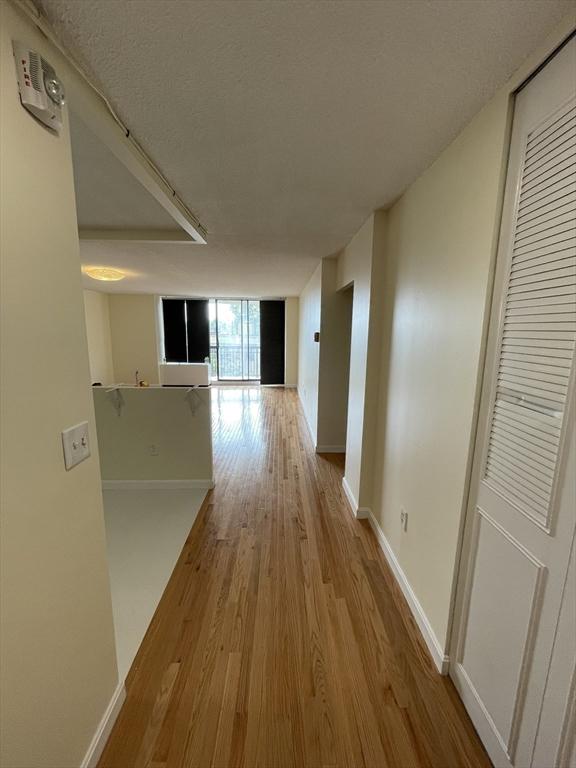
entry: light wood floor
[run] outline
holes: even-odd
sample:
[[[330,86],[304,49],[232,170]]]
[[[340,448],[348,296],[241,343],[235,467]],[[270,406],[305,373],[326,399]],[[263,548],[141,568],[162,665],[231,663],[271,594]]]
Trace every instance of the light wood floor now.
[[[127,680],[127,699],[100,762],[100,768],[171,767],[324,768],[340,766],[466,768],[490,765],[450,681],[438,675],[367,523],[353,519],[341,492],[343,456],[315,456],[294,390],[214,388],[213,400],[216,489],[206,498]]]

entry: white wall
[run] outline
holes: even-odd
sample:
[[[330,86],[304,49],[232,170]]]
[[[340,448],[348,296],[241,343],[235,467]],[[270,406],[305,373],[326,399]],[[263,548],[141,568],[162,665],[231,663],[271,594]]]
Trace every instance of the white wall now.
[[[109,301],[108,294],[96,291],[84,290],[84,303],[90,371],[90,378],[92,383],[98,382],[104,385],[110,384],[115,382],[112,354],[112,345],[110,324]]]
[[[79,766],[118,683],[105,540],[100,477],[89,371],[68,126],[58,136],[38,123],[19,103],[11,44],[13,38],[27,43],[56,65],[66,82],[66,68],[41,34],[21,17],[8,2],[0,3],[0,152],[2,160],[0,208],[1,297],[0,301],[1,397],[1,565],[0,678],[2,734],[0,741],[0,763],[7,768],[65,768]],[[92,457],[69,472],[64,469],[60,430],[87,419],[92,443]]]
[[[139,379],[148,381],[149,384],[159,384],[158,364],[160,357],[157,324],[157,299],[154,295],[140,294],[109,294],[110,318],[114,371],[117,382],[132,384],[135,382],[135,371],[139,370]]]
[[[93,389],[100,454],[101,472],[103,481],[141,480],[152,481],[180,480],[213,481],[210,388],[198,389],[187,395],[187,388],[155,388],[122,388],[111,392],[98,388]]]
[[[322,262],[314,272],[300,297],[299,307],[298,384],[298,393],[302,404],[305,417],[315,446],[317,442],[318,411],[319,358],[320,344],[314,341],[314,332],[320,332],[321,316]]]
[[[285,299],[285,386],[290,387],[296,387],[298,383],[298,351],[299,329],[299,301],[298,297],[289,297]]]

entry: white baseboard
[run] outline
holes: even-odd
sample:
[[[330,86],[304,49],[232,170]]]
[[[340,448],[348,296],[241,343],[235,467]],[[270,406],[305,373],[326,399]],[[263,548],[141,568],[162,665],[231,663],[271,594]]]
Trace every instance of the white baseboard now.
[[[316,445],[316,453],[345,453],[345,446],[339,445]]]
[[[369,509],[367,517],[390,567],[405,597],[435,664],[439,672],[443,675],[447,675],[449,670],[449,659],[436,636],[426,615],[408,580],[378,522]]]
[[[313,445],[315,452],[316,450],[316,436],[313,432],[312,428],[308,420],[304,404],[300,395],[300,391],[297,390],[298,395],[302,408],[302,412],[304,417],[304,421],[308,430],[309,435]]]
[[[347,481],[346,477],[343,477],[342,481],[342,485],[344,492],[353,514],[358,519],[364,519],[368,517],[370,513],[369,509],[363,507],[359,507],[356,499]]]
[[[174,490],[197,489],[213,489],[215,484],[213,479],[195,479],[193,480],[103,480],[102,483],[103,490]]]
[[[120,682],[115,690],[96,731],[88,749],[82,762],[80,768],[96,768],[97,764],[99,760],[126,696],[126,692],[124,682]]]

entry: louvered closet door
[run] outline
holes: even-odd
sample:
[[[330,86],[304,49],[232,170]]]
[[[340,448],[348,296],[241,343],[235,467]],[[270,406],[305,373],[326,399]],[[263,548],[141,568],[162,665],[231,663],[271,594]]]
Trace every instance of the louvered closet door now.
[[[546,691],[546,681],[576,522],[576,485],[573,406],[576,323],[576,43],[573,38],[517,95],[496,279],[495,305],[491,326],[477,446],[457,602],[456,641],[450,673],[495,764],[531,767],[536,743],[549,744],[545,768],[559,765],[559,750],[573,660],[566,660],[566,691]],[[539,720],[544,695],[558,697],[557,732],[543,733]]]

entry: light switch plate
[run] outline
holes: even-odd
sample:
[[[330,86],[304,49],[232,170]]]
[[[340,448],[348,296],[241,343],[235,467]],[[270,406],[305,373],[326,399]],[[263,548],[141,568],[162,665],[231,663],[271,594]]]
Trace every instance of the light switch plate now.
[[[62,432],[62,441],[64,454],[65,468],[69,470],[90,456],[90,448],[88,432],[88,422],[83,422],[67,429]]]

